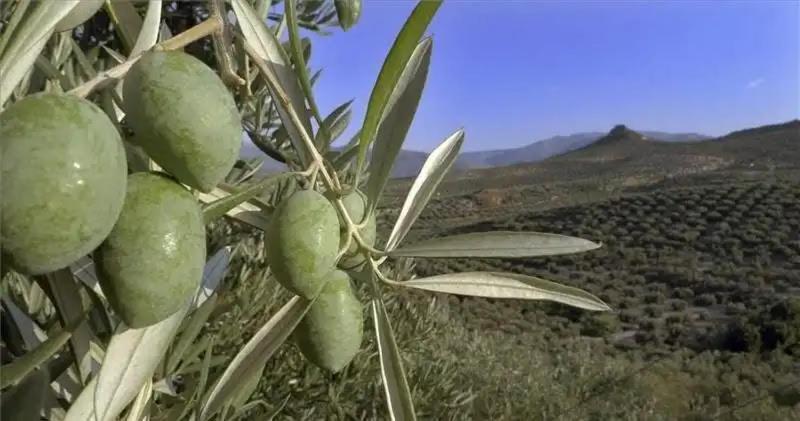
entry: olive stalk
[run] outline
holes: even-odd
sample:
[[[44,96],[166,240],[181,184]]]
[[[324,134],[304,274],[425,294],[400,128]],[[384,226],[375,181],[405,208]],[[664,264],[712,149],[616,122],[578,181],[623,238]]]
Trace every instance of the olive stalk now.
[[[368,256],[368,259],[372,268],[372,270],[376,275],[380,281],[390,285],[400,285],[401,283],[395,280],[393,280],[387,277],[380,271],[379,267],[379,263],[370,256]]]
[[[124,77],[133,65],[141,58],[142,54],[139,54],[112,68],[99,73],[91,79],[67,92],[69,94],[77,96],[82,98],[87,96],[95,90],[113,81]],[[218,30],[222,24],[220,19],[207,19],[199,24],[169,39],[155,45],[153,48],[160,50],[174,50],[179,49]]]
[[[334,180],[324,164],[324,159],[316,148],[313,141],[308,133],[302,128],[303,126],[296,112],[292,107],[287,94],[279,83],[275,74],[259,55],[253,49],[249,44],[245,44],[245,49],[247,53],[253,60],[262,73],[264,77],[268,79],[270,87],[274,87],[273,98],[277,99],[287,110],[293,124],[300,128],[300,132],[302,140],[309,151],[316,167],[315,176],[317,171],[321,174],[324,185],[329,189],[337,194],[341,194],[341,189]],[[333,202],[339,211],[343,216],[348,227],[349,235],[352,235],[360,245],[366,245],[356,229],[358,225],[353,222],[340,198],[337,197]]]
[[[223,15],[224,5],[223,0],[209,0],[209,8],[211,12],[210,16],[208,20],[217,20],[219,23],[219,27],[211,33],[215,54],[219,64],[220,74],[222,79],[226,85],[235,87],[244,86],[247,82],[236,73],[231,56],[229,45],[230,34]]]

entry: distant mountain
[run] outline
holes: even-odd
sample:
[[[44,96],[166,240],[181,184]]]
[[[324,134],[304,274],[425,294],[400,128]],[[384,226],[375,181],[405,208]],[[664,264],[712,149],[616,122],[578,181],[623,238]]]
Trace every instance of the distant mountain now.
[[[527,162],[534,162],[565,153],[588,145],[604,135],[600,132],[588,132],[562,136],[556,136],[535,142],[519,148],[461,153],[456,164],[463,168],[482,168],[504,166]]]
[[[556,136],[535,142],[519,148],[471,152],[465,152],[460,155],[454,164],[455,170],[464,170],[486,168],[503,167],[517,164],[537,162],[583,148],[596,142],[604,137],[604,132],[584,132],[563,136]],[[402,151],[405,152],[396,162],[393,172],[393,177],[398,178],[415,176],[421,168],[428,154],[422,152]],[[696,142],[711,139],[711,137],[695,133],[673,133],[653,131],[643,131],[641,137],[658,142]]]
[[[462,170],[501,167],[518,164],[537,162],[583,148],[594,143],[604,137],[604,132],[583,132],[569,135],[549,137],[518,148],[469,152],[465,152],[460,155],[454,165],[455,171]],[[403,150],[399,154],[392,171],[392,177],[397,178],[413,177],[418,174],[429,153],[419,151]],[[642,131],[641,133],[646,139],[663,142],[696,142],[710,139],[710,137],[695,133],[673,133],[654,131]],[[241,155],[245,157],[264,156],[250,141],[244,141]],[[263,168],[264,172],[273,172],[283,170],[284,166],[267,157]]]
[[[472,192],[504,186],[532,185],[543,186],[567,181],[579,183],[590,179],[593,186],[600,180],[609,186],[624,187],[640,186],[694,175],[718,173],[722,176],[730,171],[756,172],[761,171],[776,171],[785,172],[800,171],[800,119],[787,122],[737,131],[720,137],[702,141],[680,142],[658,141],[621,125],[615,127],[605,135],[585,147],[538,162],[513,165],[502,168],[474,169],[453,176],[447,183],[447,191]]]

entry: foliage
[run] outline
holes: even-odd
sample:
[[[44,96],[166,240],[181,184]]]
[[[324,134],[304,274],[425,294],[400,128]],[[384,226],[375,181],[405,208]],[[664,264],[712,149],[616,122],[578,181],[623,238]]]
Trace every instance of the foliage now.
[[[347,121],[340,106],[323,119],[312,94],[313,80],[307,67],[311,46],[299,29],[321,32],[336,21],[346,30],[360,20],[360,1],[287,1],[280,9],[267,0],[210,0],[206,2],[106,1],[102,10],[71,31],[57,32],[64,19],[82,15],[89,3],[19,1],[0,4],[3,31],[0,37],[0,107],[10,109],[27,96],[43,91],[89,99],[100,106],[123,137],[130,172],[171,171],[162,181],[180,189],[179,182],[194,194],[188,213],[202,208],[210,257],[189,295],[163,297],[150,291],[129,298],[110,291],[106,270],[95,270],[92,256],[84,256],[67,267],[37,277],[3,266],[3,368],[15,373],[3,393],[26,394],[47,375],[55,387],[36,391],[30,412],[61,420],[112,420],[238,419],[257,411],[278,412],[292,400],[308,406],[300,416],[313,417],[319,396],[252,397],[262,378],[282,374],[274,368],[295,364],[285,343],[299,324],[315,323],[315,304],[336,313],[337,297],[295,296],[278,286],[264,252],[265,228],[284,222],[272,217],[277,205],[300,190],[316,190],[325,206],[337,212],[344,230],[332,229],[331,271],[354,243],[365,263],[348,271],[372,321],[368,352],[338,356],[327,368],[344,372],[323,377],[331,406],[355,408],[368,398],[373,418],[416,419],[415,397],[431,414],[435,393],[407,380],[405,349],[415,353],[406,323],[425,331],[435,324],[404,299],[412,288],[472,296],[554,301],[590,310],[606,311],[611,309],[595,295],[537,277],[492,271],[414,279],[407,258],[423,256],[454,257],[517,257],[548,256],[593,250],[600,246],[590,241],[550,234],[484,234],[433,240],[417,248],[401,244],[453,163],[465,138],[463,129],[455,131],[429,157],[406,198],[387,242],[373,245],[341,199],[348,194],[366,192],[365,222],[377,211],[392,166],[416,111],[427,77],[433,40],[423,37],[441,2],[421,1],[404,24],[386,58],[371,95],[363,127],[349,149],[337,152],[329,150]],[[287,164],[289,171],[268,180],[254,178],[259,164],[251,161],[231,165],[223,183],[192,183],[179,167],[208,161],[209,144],[187,144],[199,136],[187,132],[215,133],[203,106],[224,105],[179,101],[162,110],[164,97],[154,103],[131,100],[132,76],[158,51],[184,50],[214,68],[221,82],[217,98],[234,98],[244,132],[269,157]],[[119,319],[122,301],[170,299],[170,313],[128,327]],[[140,217],[148,248],[153,225],[170,230],[152,249],[182,257],[178,217],[164,223]],[[410,373],[416,380],[430,378],[432,387],[458,373],[428,360],[428,367],[414,365]],[[350,373],[374,378],[356,385],[360,397],[339,406],[335,390]],[[136,264],[133,249],[118,256],[139,270],[154,265],[148,289],[170,279],[158,275],[159,255]],[[201,86],[160,86],[171,78],[151,79],[143,90],[166,89],[168,99],[180,99],[181,89],[205,89]],[[317,257],[312,253],[293,264],[292,276],[311,276],[304,265]],[[175,268],[192,281],[199,267],[183,270],[176,263]],[[154,133],[177,144],[148,143]],[[387,409],[375,407],[376,397],[383,395]],[[165,117],[183,118],[177,129]],[[124,231],[140,234],[126,219]],[[365,159],[370,146],[373,152],[368,167]],[[315,339],[337,341],[336,334]],[[284,253],[296,251],[288,242]],[[202,236],[192,231],[192,242]],[[456,405],[465,398],[452,396]]]

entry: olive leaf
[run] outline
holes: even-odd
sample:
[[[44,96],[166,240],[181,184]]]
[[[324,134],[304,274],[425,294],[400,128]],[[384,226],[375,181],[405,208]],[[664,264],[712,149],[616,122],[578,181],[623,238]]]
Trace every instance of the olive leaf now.
[[[114,27],[117,32],[122,43],[127,51],[132,51],[139,35],[142,29],[143,23],[133,3],[128,0],[111,0],[106,2],[106,9],[110,18],[114,24]]]
[[[257,15],[262,21],[266,20],[267,16],[268,16],[269,10],[272,5],[273,0],[256,0],[254,9],[255,9]]]
[[[287,0],[284,7],[289,35],[290,51],[291,56],[294,63],[295,72],[300,83],[300,85],[314,117],[320,125],[318,136],[324,141],[331,137],[327,128],[322,123],[322,119],[318,107],[314,98],[313,91],[306,65],[307,58],[305,57],[304,50],[300,37],[298,26],[295,0]],[[323,145],[319,143],[315,144],[318,149]],[[307,46],[310,54],[310,42]]]
[[[432,38],[425,38],[417,45],[403,70],[397,83],[388,100],[376,134],[369,167],[370,174],[366,189],[368,208],[368,213],[372,212],[377,205],[378,200],[388,180],[392,168],[410,127],[417,109],[426,82],[432,49]]]
[[[356,157],[358,150],[360,132],[357,132],[344,148],[338,153],[332,156],[331,155],[332,165],[336,168],[343,168],[347,164],[354,158]]]
[[[7,421],[27,421],[40,419],[40,413],[45,403],[45,399],[49,391],[50,376],[47,371],[39,369],[28,375],[17,385],[3,391],[0,403],[0,419]],[[3,378],[7,375],[4,367]]]
[[[583,252],[599,248],[601,245],[584,239],[550,233],[497,231],[463,234],[431,239],[399,248],[390,252],[389,255],[395,257],[475,257],[494,258],[503,257],[528,257],[558,255]]]
[[[563,285],[536,277],[511,273],[483,272],[465,272],[439,275],[397,283],[401,286],[431,291],[462,295],[495,298],[506,298],[553,301],[584,309],[596,311],[609,311],[610,307],[601,300],[593,295],[580,289]]]
[[[259,181],[237,191],[230,187],[226,188],[231,191],[223,191],[224,186],[220,186],[210,193],[201,195],[200,200],[206,202],[203,206],[203,211],[204,223],[207,224],[227,214],[235,218],[241,211],[251,211],[260,209],[254,206],[242,207],[241,205],[262,193],[265,189],[282,180],[295,176],[295,174],[290,172],[287,172],[269,177]]]
[[[334,142],[345,130],[349,124],[351,117],[351,105],[353,101],[352,99],[335,108],[322,122],[321,126],[325,127],[329,136],[327,140],[321,138],[322,129],[319,131],[315,140],[315,144],[322,147],[326,150],[332,142]]]
[[[386,251],[393,251],[402,240],[427,204],[433,193],[457,157],[464,140],[464,130],[458,130],[449,137],[435,149],[431,153],[427,158],[419,174],[412,185],[401,209],[400,213],[387,242]]]
[[[306,300],[296,295],[276,313],[248,342],[237,354],[217,381],[205,399],[200,412],[200,420],[206,420],[220,410],[226,401],[235,395],[241,385],[241,379],[244,375],[257,367],[261,361],[268,360],[285,341],[306,313],[313,301]]]
[[[372,299],[372,313],[380,358],[382,379],[388,407],[392,420],[416,420],[412,398],[399,351],[389,319],[382,298],[379,296]]]
[[[136,41],[131,50],[130,56],[136,56],[153,47],[158,40],[160,29],[162,2],[161,0],[149,0],[148,7],[144,21],[141,25],[141,29],[138,33]]]
[[[153,394],[153,384],[152,379],[148,379],[141,388],[129,410],[125,421],[139,421],[146,415],[146,411],[150,400]]]
[[[215,293],[227,272],[231,256],[231,246],[226,246],[217,251],[211,258],[207,259],[204,269],[200,286],[197,293],[192,302],[190,309],[194,309],[200,306]]]
[[[11,300],[7,294],[3,294],[0,298],[13,324],[22,340],[25,347],[31,349],[37,346],[47,339],[47,335],[41,327],[34,321],[21,309]]]
[[[50,274],[45,277],[51,299],[58,310],[58,314],[64,324],[72,320],[77,320],[83,316],[84,310],[80,294],[73,275],[71,269],[61,269]],[[86,383],[91,375],[97,371],[97,365],[89,353],[90,343],[96,339],[88,324],[81,324],[74,329],[70,339],[70,349],[76,361],[81,383]]]
[[[81,0],[75,8],[70,12],[68,16],[61,20],[55,28],[55,31],[58,32],[70,30],[84,22],[90,18],[103,6],[104,0]]]
[[[45,341],[38,346],[12,362],[2,366],[2,377],[0,377],[0,388],[4,388],[19,383],[26,375],[39,368],[46,362],[66,344],[72,335],[72,332],[85,320],[85,316],[71,322],[62,329],[52,335]]]
[[[383,116],[390,97],[399,81],[401,75],[429,24],[441,4],[440,0],[420,1],[412,12],[399,33],[386,57],[370,96],[364,121],[360,134],[357,165],[357,175],[364,164],[367,152],[376,135],[380,121]]]
[[[162,321],[144,328],[133,329],[121,324],[109,342],[99,374],[89,382],[71,406],[63,421],[83,421],[90,420],[105,421],[115,419],[137,395],[144,384],[150,380],[173,338],[187,311],[188,306]]]
[[[31,0],[21,0],[16,3],[14,10],[10,18],[3,27],[3,32],[0,36],[0,58],[2,58],[6,47],[14,32],[20,22],[31,4]]]
[[[66,0],[55,2],[36,2],[32,10],[23,18],[16,32],[11,36],[0,60],[0,109],[12,93],[17,85],[26,75],[43,49],[59,21],[63,18],[78,4],[78,0]]]
[[[269,31],[249,4],[242,0],[232,0],[232,5],[240,27],[247,43],[276,77],[281,89],[288,97],[288,105],[280,101],[275,101],[282,122],[287,129],[291,141],[298,153],[302,164],[306,166],[310,163],[311,155],[302,140],[304,135],[310,138],[312,131],[305,105],[305,99],[295,74],[291,69],[288,58],[282,48],[276,35]],[[278,94],[276,87],[272,85],[271,80],[267,77],[267,82],[273,96]],[[291,113],[299,117],[300,125],[299,127],[291,117]]]
[[[187,361],[191,360],[184,358],[187,351],[216,307],[218,296],[212,295],[209,299],[205,300],[192,314],[184,323],[185,326],[181,330],[180,334],[174,346],[170,352],[167,359],[167,371],[171,373],[177,369],[178,363],[182,360]]]

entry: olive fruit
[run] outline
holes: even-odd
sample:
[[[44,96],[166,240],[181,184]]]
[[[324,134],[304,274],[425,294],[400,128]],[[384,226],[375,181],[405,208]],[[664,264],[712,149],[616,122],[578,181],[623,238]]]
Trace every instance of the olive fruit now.
[[[351,27],[356,24],[359,19],[361,12],[361,0],[334,0],[334,3],[337,14],[337,19],[341,28],[346,31]]]
[[[0,226],[3,254],[17,270],[35,275],[53,271],[67,266],[96,248],[110,232],[121,211],[125,195],[127,171],[125,153],[118,131],[103,111],[92,103],[71,95],[43,93],[31,95],[13,104],[0,115],[0,160],[2,164],[2,214]]]
[[[59,21],[55,27],[55,31],[58,32],[70,30],[90,19],[104,4],[105,0],[82,0],[77,3],[67,15]]]
[[[353,222],[358,224],[365,223],[363,227],[358,230],[361,237],[368,245],[373,246],[376,238],[376,226],[375,213],[370,214],[368,219],[365,221],[366,204],[363,195],[359,192],[354,190],[350,193],[342,197],[343,204]],[[360,253],[358,245],[354,239],[352,239],[347,251],[338,263],[339,267],[343,269],[352,269],[361,265],[366,259],[364,255]],[[347,240],[348,233],[347,228],[340,214],[341,235],[340,246],[343,246]]]
[[[231,170],[239,154],[242,132],[238,111],[232,96],[215,72],[201,61],[186,53],[170,51],[152,51],[145,54],[131,68],[123,82],[123,100],[128,122],[136,133],[136,141],[154,161],[181,182],[204,192],[210,192]]]
[[[205,232],[201,209],[190,192],[170,178],[163,174],[142,172],[133,174],[128,178],[128,191],[120,217],[109,236],[97,250],[95,259],[101,286],[113,308],[127,325],[134,328],[149,326],[165,319],[179,310],[185,305],[199,286],[202,276],[206,252]]]
[[[327,282],[319,295],[293,333],[295,342],[307,360],[318,366],[332,372],[338,372],[353,359],[360,347],[363,335],[363,315],[361,305],[351,288],[350,279],[347,274],[339,270],[334,270],[326,278]]]
[[[308,299],[313,298],[321,289],[325,276],[334,268],[339,241],[339,226],[336,212],[331,203],[321,194],[312,190],[300,190],[283,200],[273,212],[267,231],[266,254],[271,269],[279,283],[292,292]]]

